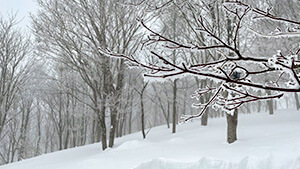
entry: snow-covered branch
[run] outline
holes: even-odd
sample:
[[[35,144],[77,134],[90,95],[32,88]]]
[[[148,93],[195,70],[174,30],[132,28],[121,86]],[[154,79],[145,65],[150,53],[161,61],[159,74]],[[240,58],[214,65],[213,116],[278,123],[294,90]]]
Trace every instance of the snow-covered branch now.
[[[118,54],[104,50],[99,50],[104,54],[111,56],[125,59],[134,64],[149,70],[144,76],[154,78],[164,78],[175,77],[185,75],[191,75],[199,77],[203,79],[211,79],[222,84],[217,87],[208,86],[207,88],[197,90],[194,96],[197,98],[206,93],[213,92],[214,94],[208,102],[194,105],[202,109],[198,115],[181,117],[184,122],[194,118],[200,117],[208,107],[220,108],[226,112],[230,113],[245,103],[254,102],[260,100],[279,98],[283,96],[283,92],[300,92],[300,84],[299,75],[296,70],[300,67],[300,62],[295,55],[288,55],[286,56],[279,52],[272,57],[268,56],[248,56],[239,49],[239,35],[244,23],[243,21],[249,13],[254,13],[269,19],[299,26],[300,22],[295,21],[275,16],[270,13],[270,9],[266,11],[256,8],[238,1],[228,1],[223,6],[225,11],[233,16],[232,21],[234,26],[229,25],[228,29],[232,27],[232,34],[228,34],[225,38],[213,30],[209,22],[201,16],[195,20],[197,26],[194,31],[211,39],[210,41],[198,43],[202,46],[191,43],[189,39],[171,38],[161,33],[157,32],[141,20],[140,23],[150,34],[142,46],[150,46],[155,44],[159,46],[159,52],[155,51],[155,47],[150,49],[150,54],[158,61],[153,64],[138,60],[131,56],[127,56],[123,54]],[[219,58],[214,60],[201,63],[195,63],[175,62],[169,58],[167,52],[160,52],[165,51],[187,51],[200,53],[208,50],[221,51],[224,55],[213,58]],[[275,95],[258,96],[249,92],[257,89],[262,90],[274,91]]]

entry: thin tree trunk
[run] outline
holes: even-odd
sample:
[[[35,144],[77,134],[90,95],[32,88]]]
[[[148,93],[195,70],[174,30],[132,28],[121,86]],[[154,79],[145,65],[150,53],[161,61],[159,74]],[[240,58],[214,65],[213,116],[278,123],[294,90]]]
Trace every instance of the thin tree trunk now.
[[[177,116],[177,112],[176,108],[177,104],[177,80],[179,79],[175,79],[173,83],[173,111],[172,118],[173,122],[172,127],[172,133],[176,133]]]
[[[37,140],[36,147],[35,156],[36,156],[40,155],[40,150],[41,134],[41,110],[39,101],[37,101],[37,115],[36,113],[37,117]]]
[[[208,122],[208,115],[209,109],[206,109],[201,118],[201,125],[203,126],[207,126]],[[208,101],[209,100],[209,96],[207,93],[204,98],[204,96],[201,97],[201,102],[204,103]],[[205,88],[207,85],[207,80],[202,80],[201,83],[201,88]],[[197,79],[198,81],[200,80],[198,79]]]
[[[160,96],[159,95],[157,90],[154,84],[152,86],[154,90],[157,97],[159,106],[165,118],[167,125],[168,128],[170,128],[169,119],[169,113],[170,112],[166,112],[166,109],[164,107],[163,102]],[[167,106],[167,111],[168,111],[169,103]]]
[[[260,112],[261,112],[261,105],[262,105],[261,101],[258,101],[257,107],[257,111]],[[258,91],[258,95],[261,96],[261,91]]]
[[[99,118],[101,119],[99,119],[101,131],[101,138],[102,146],[102,150],[105,150],[107,147],[107,139],[106,128],[105,119],[105,115],[106,105],[105,107],[106,101],[106,96],[104,96],[101,101],[101,107],[100,112],[98,112],[99,114]],[[99,111],[99,109],[96,110]]]
[[[96,133],[96,126],[97,120],[93,119],[92,122],[92,127],[91,132],[92,130],[91,138],[91,142],[92,144],[96,142],[96,137],[95,139]]]
[[[128,133],[131,134],[132,132],[132,119],[133,105],[133,93],[132,93],[130,101],[130,109],[128,123]]]
[[[299,100],[298,93],[295,92],[294,94],[296,105],[296,109],[299,110],[300,109],[300,105]]]
[[[147,138],[146,137],[145,130],[145,118],[144,105],[143,100],[143,96],[141,93],[140,97],[141,111],[141,119],[142,131],[143,139]]]
[[[273,101],[274,100],[271,99],[267,100],[268,110],[269,108],[269,114],[272,115],[274,114],[274,108]],[[271,95],[271,91],[270,90],[266,90],[266,93],[269,95]]]
[[[170,110],[170,103],[171,102],[167,101],[167,125],[169,129],[170,127],[170,113],[171,115]]]
[[[145,128],[145,116],[144,105],[143,98],[144,92],[149,82],[147,82],[143,87],[142,91],[140,92],[140,96],[141,112],[141,119],[142,131],[143,139],[147,138],[146,137]]]

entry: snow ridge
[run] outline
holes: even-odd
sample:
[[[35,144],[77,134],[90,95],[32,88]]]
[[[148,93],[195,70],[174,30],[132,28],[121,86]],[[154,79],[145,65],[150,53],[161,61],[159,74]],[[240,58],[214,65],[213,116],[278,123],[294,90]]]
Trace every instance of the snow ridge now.
[[[251,156],[246,157],[239,162],[230,162],[216,159],[212,158],[206,157],[201,158],[199,161],[193,163],[189,163],[179,162],[162,158],[156,159],[146,162],[143,163],[132,169],[300,169],[300,155],[298,156],[293,160],[288,160],[284,163],[276,164],[275,157],[274,159],[273,155],[269,155],[268,157],[259,159],[255,157]]]

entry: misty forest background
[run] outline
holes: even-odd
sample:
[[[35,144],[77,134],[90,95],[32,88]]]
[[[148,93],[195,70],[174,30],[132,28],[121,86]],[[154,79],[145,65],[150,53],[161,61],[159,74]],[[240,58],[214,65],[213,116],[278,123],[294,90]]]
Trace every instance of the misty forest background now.
[[[222,7],[223,0],[183,0],[171,1],[157,0],[152,1],[130,0],[38,0],[39,9],[37,13],[31,16],[30,32],[18,27],[18,21],[15,14],[11,14],[9,19],[0,18],[0,165],[47,153],[102,141],[102,149],[113,147],[115,138],[135,132],[141,131],[141,137],[146,138],[152,127],[165,124],[174,134],[181,116],[196,114],[200,111],[193,107],[193,103],[204,103],[210,99],[209,93],[199,100],[189,97],[199,88],[213,85],[219,82],[208,79],[191,76],[180,78],[164,79],[160,82],[142,77],[146,70],[134,66],[124,60],[106,56],[100,52],[99,48],[108,49],[117,53],[123,53],[151,63],[156,63],[155,58],[144,51],[154,46],[143,44],[150,32],[143,28],[138,20],[143,19],[144,23],[153,29],[171,39],[182,40],[188,39],[196,44],[209,43],[214,44],[213,40],[196,31],[197,25],[197,16],[203,16],[219,36],[229,36],[232,30],[228,24],[232,21]],[[273,56],[279,48],[283,54],[292,54],[299,46],[299,38],[280,38],[272,39],[249,33],[249,29],[245,29],[238,35],[239,50],[248,55]],[[280,101],[276,99],[246,104],[238,109],[239,113],[249,113],[266,112],[273,114],[276,109],[289,108],[300,109],[298,93],[287,93]],[[274,15],[300,21],[300,0],[283,1],[279,0],[244,0],[248,4],[264,9],[273,6],[272,11]],[[179,50],[171,52],[169,58],[175,63],[183,61],[190,63],[205,63],[213,58],[217,58],[218,53],[209,50],[201,51],[194,50],[188,51]],[[255,31],[263,32],[274,31],[285,23],[266,20],[258,20],[259,26],[251,25]],[[201,125],[209,125],[209,118],[218,118],[227,115],[222,111],[209,108],[201,118]],[[257,90],[258,95],[272,95],[271,91]],[[249,20],[245,20],[243,25],[247,26]]]

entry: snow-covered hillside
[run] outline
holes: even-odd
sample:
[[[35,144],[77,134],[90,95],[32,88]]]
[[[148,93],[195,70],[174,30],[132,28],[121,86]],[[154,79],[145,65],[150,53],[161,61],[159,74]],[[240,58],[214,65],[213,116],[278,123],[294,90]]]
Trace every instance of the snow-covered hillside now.
[[[210,119],[208,127],[201,127],[199,120],[178,126],[178,132],[174,135],[164,126],[153,128],[147,136],[147,140],[142,140],[141,134],[137,133],[120,138],[116,140],[116,146],[103,152],[100,144],[95,144],[62,151],[49,154],[7,165],[0,166],[0,169],[280,169],[300,169],[300,112],[293,110],[280,110],[271,116],[266,113],[249,114],[245,115],[243,114],[239,115],[238,136],[238,141],[230,145],[225,142],[226,134],[226,118]]]

